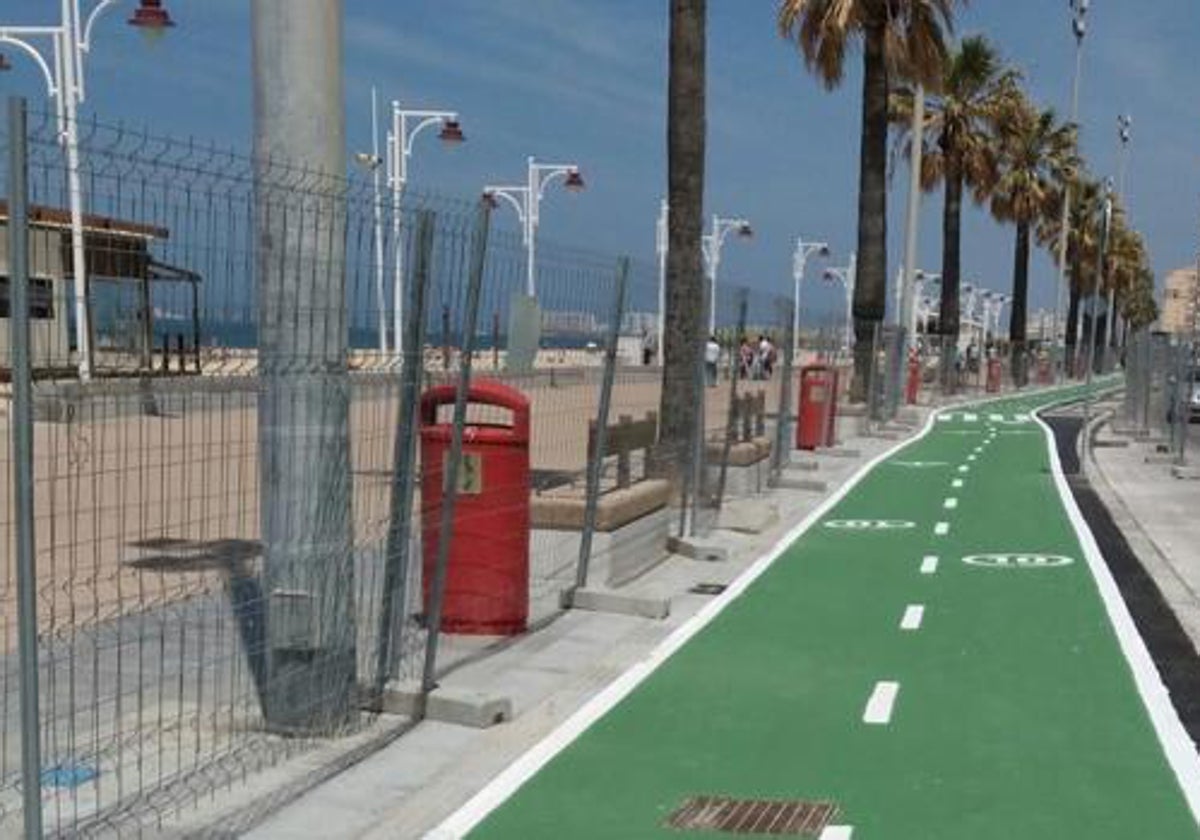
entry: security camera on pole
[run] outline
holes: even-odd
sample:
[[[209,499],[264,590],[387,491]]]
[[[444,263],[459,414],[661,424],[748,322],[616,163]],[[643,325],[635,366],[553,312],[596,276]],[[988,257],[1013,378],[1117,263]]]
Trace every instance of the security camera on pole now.
[[[393,296],[392,307],[394,346],[398,356],[403,346],[404,298],[404,247],[401,239],[402,200],[409,178],[410,161],[418,135],[427,128],[441,126],[438,137],[446,147],[455,146],[465,141],[458,114],[452,111],[406,109],[398,102],[392,101],[392,127],[386,137],[386,158],[381,157],[379,150],[375,90],[372,88],[372,153],[357,153],[355,161],[371,170],[373,177],[374,202],[376,294],[379,311],[379,346],[382,353],[388,352],[387,331],[387,308],[385,300],[382,205],[380,197],[380,169],[386,164],[387,184],[392,194]]]

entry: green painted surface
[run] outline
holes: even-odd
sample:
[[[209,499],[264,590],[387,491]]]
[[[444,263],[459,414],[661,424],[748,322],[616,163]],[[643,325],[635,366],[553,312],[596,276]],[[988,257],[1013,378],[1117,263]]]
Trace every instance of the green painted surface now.
[[[854,840],[1180,839],[1200,836],[1151,725],[1051,477],[1045,436],[1035,423],[991,424],[991,413],[1011,418],[1037,404],[1028,398],[978,407],[976,422],[965,422],[961,411],[877,468],[718,617],[621,703],[555,758],[470,836],[490,840],[696,837],[663,827],[665,818],[687,796],[707,794],[757,798],[831,798],[842,807],[838,822],[854,826]],[[1071,556],[1074,564],[1052,569],[988,569],[965,565],[962,556],[990,552],[1030,552]],[[867,699],[880,679],[902,683],[890,725],[870,726],[861,721]],[[823,522],[841,519],[911,520],[912,529],[856,532],[827,528]],[[916,633],[898,629],[908,604],[925,605],[924,624]],[[1000,433],[964,474],[957,470],[994,424]],[[918,573],[924,555],[941,558],[936,575]],[[934,536],[934,523],[950,522],[949,535]],[[911,461],[942,462],[944,466],[904,466]],[[951,495],[960,501],[953,511],[943,507]]]

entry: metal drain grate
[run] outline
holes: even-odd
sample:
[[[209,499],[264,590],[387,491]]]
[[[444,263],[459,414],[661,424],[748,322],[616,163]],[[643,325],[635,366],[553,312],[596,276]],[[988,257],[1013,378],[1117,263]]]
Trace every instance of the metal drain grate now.
[[[704,595],[721,595],[727,588],[727,584],[711,583],[698,583],[688,590],[690,593]]]
[[[838,807],[833,803],[824,801],[739,799],[714,796],[700,796],[687,799],[668,819],[666,825],[671,828],[688,831],[711,831],[745,835],[817,837],[838,814]]]

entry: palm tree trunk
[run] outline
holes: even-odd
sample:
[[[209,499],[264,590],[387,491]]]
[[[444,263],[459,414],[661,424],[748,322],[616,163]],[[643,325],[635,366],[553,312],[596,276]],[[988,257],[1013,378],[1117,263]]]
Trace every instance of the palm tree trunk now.
[[[960,325],[961,216],[963,183],[960,169],[952,154],[948,154],[945,176],[945,188],[943,214],[943,236],[942,291],[939,320],[939,328],[942,339],[942,363],[943,385],[951,389],[955,388],[954,376]]]
[[[850,400],[857,402],[865,401],[873,363],[873,345],[875,328],[885,315],[887,283],[886,222],[886,180],[888,125],[888,76],[884,52],[885,24],[877,23],[868,26],[865,34],[858,218],[858,259],[853,311],[855,322],[855,371]]]
[[[703,224],[706,128],[706,0],[671,0],[667,143],[669,215],[663,382],[660,409],[660,456],[655,460],[674,475],[690,451],[695,405],[704,396],[698,392],[696,369],[704,343],[702,319],[705,289],[701,247]]]
[[[1016,229],[1012,297],[1012,310],[1010,322],[1011,365],[1014,384],[1021,386],[1025,385],[1027,380],[1026,355],[1028,279],[1031,231],[1029,221],[1018,221]]]

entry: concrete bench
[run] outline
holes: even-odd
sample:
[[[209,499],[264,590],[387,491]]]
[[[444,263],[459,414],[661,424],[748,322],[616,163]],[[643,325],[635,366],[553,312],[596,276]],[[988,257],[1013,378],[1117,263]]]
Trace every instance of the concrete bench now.
[[[726,429],[729,440],[725,493],[731,496],[746,496],[763,492],[766,488],[773,442],[766,433],[766,391],[740,394],[734,402],[734,410]],[[724,440],[711,440],[706,447],[707,460],[713,473],[720,469],[726,445]]]
[[[671,489],[668,481],[649,477],[654,473],[654,448],[657,442],[657,416],[650,412],[644,420],[635,421],[629,416],[623,416],[606,430],[604,462],[615,461],[615,478],[608,487],[602,486],[597,505],[595,529],[589,579],[600,586],[618,586],[647,571],[666,556],[670,517],[668,510]],[[531,500],[531,523],[534,531],[582,532],[586,511],[586,488],[581,481],[535,494]],[[596,451],[596,430],[594,422],[589,425],[588,456],[590,461]],[[641,451],[641,478],[634,479],[634,455]]]

